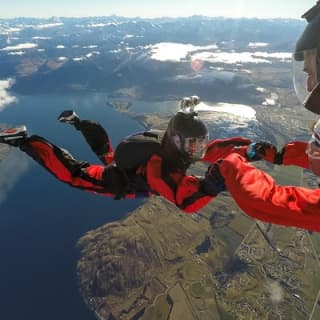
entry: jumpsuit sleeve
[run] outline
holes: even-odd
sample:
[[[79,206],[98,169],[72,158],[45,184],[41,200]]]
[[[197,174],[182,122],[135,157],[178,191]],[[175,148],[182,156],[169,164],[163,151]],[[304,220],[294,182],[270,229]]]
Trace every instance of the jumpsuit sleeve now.
[[[279,186],[271,176],[248,163],[243,157],[237,154],[231,154],[222,161],[220,165],[220,172],[224,178],[227,189],[230,193],[237,204],[248,216],[262,221],[285,226],[291,226],[316,231],[320,231],[320,189],[310,189],[294,186]]]
[[[249,139],[241,137],[231,137],[233,138],[222,139],[218,139],[210,141],[207,146],[207,150],[205,155],[202,160],[203,162],[214,163],[218,160],[224,158],[231,153],[236,153],[240,154],[244,156],[248,145],[253,142]]]
[[[103,164],[108,165],[113,161],[114,155],[114,151],[109,136],[103,127],[97,122],[89,120],[80,120],[77,125],[77,129],[80,130],[83,136],[93,152],[97,155],[97,157],[101,160]]]
[[[148,162],[146,166],[146,174],[147,182],[152,192],[162,196],[174,204],[186,213],[194,213],[210,202],[216,195],[209,195],[202,190],[202,181],[198,177],[179,174],[173,175],[170,177],[163,175],[162,164],[162,158],[158,155],[153,155]]]

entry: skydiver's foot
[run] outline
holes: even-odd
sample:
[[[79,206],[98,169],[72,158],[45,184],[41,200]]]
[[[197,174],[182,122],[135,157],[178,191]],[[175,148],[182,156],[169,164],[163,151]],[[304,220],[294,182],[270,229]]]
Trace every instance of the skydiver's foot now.
[[[20,146],[27,136],[27,129],[25,125],[23,125],[18,127],[6,129],[2,131],[0,131],[0,143],[9,144],[7,145],[16,146]]]
[[[72,110],[65,110],[59,115],[57,119],[61,122],[63,123],[67,123],[73,125],[77,128],[78,123],[79,125],[80,120],[79,116]]]

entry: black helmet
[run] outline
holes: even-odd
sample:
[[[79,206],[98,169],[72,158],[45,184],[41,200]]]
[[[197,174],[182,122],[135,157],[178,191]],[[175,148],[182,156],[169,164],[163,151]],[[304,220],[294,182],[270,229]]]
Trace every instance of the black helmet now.
[[[188,158],[192,162],[201,159],[204,155],[208,141],[209,137],[207,128],[203,122],[198,118],[196,112],[187,112],[179,111],[170,121],[167,128],[166,133],[167,138],[176,148],[184,157]]]
[[[306,19],[308,23],[304,31],[296,43],[295,51],[293,55],[293,79],[295,91],[300,101],[305,104],[306,108],[313,112],[315,99],[317,101],[317,108],[320,108],[319,102],[314,95],[318,95],[319,89],[315,90],[320,80],[320,2],[317,2],[317,4],[301,16]]]

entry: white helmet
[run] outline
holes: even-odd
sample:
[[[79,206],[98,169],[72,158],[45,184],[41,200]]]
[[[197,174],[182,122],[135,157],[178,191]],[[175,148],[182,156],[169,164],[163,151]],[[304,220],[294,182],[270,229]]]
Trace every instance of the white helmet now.
[[[319,84],[320,78],[320,1],[317,4],[305,13],[302,17],[306,19],[308,23],[304,31],[296,43],[295,51],[293,55],[293,82],[296,94],[301,103],[303,103],[306,108],[316,113],[320,113],[320,88]]]

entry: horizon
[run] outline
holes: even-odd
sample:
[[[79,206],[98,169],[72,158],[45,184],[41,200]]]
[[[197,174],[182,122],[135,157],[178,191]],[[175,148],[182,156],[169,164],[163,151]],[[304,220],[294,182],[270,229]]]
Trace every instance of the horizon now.
[[[196,16],[215,17],[238,18],[277,19],[300,19],[302,14],[315,4],[315,0],[305,0],[303,4],[300,0],[284,0],[280,2],[275,0],[271,0],[267,3],[262,0],[226,0],[222,3],[218,0],[162,0],[161,3],[150,3],[150,1],[142,0],[133,2],[129,0],[119,0],[115,3],[110,3],[106,4],[103,0],[91,0],[90,4],[87,0],[57,0],[53,3],[44,3],[38,0],[29,0],[27,5],[21,0],[11,0],[2,11],[0,14],[0,19],[30,18],[39,19],[48,19],[53,17],[60,18],[75,18],[116,16],[128,18],[157,19],[155,18],[179,18]]]
[[[225,19],[246,19],[269,20],[304,20],[298,16],[297,18],[280,16],[279,17],[257,16],[221,16],[223,15],[211,16],[199,14],[184,16],[161,16],[151,17],[133,16],[129,16],[114,14],[108,15],[100,15],[90,16],[92,15],[84,16],[18,16],[10,17],[6,18],[0,17],[0,21],[3,20],[27,19],[42,20],[49,20],[58,21],[58,19],[77,19],[94,18],[92,19],[99,18],[109,18],[111,17],[129,19],[154,20],[169,19],[184,19],[201,17],[202,18],[214,19],[218,18]]]

